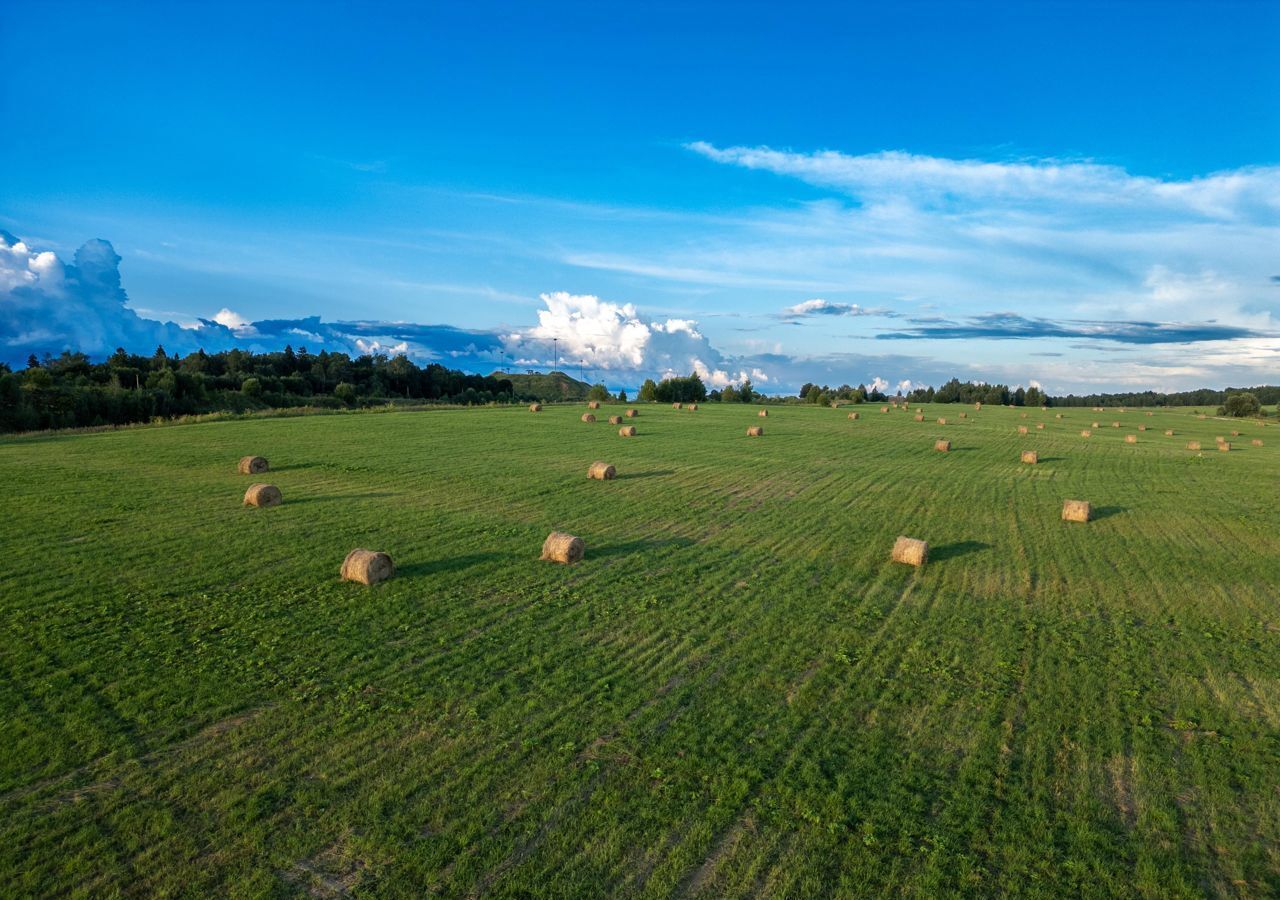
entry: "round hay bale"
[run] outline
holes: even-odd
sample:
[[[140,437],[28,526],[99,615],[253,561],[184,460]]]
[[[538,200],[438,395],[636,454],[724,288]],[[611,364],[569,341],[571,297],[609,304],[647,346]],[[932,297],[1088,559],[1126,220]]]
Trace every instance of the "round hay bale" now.
[[[529,411],[536,413],[542,411],[542,405],[536,402],[529,405]]]
[[[1028,430],[1027,426],[1017,426],[1017,434],[1024,435],[1028,434]]]
[[[1147,426],[1145,424],[1143,425],[1139,425],[1138,427],[1138,431],[1140,432],[1144,432],[1147,430]]]
[[[856,412],[852,412],[847,416],[851,420],[855,420],[855,421],[860,419],[860,413]]]
[[[623,437],[631,437],[636,435],[637,433],[635,426],[624,426],[619,431],[619,435]]]
[[[595,480],[613,480],[616,476],[616,470],[613,465],[600,461],[596,461],[591,464],[588,471],[588,478]]]
[[[1100,422],[1096,421],[1095,421],[1091,423],[1091,428],[1095,429],[1100,427]]]
[[[590,413],[586,413],[581,416],[581,421],[585,423],[593,423],[596,421],[596,417]]]
[[[1172,429],[1167,429],[1164,433],[1165,436],[1174,436],[1176,432]]]
[[[1044,430],[1045,428],[1045,424],[1043,423],[1037,423],[1036,428],[1038,430]]]
[[[961,412],[958,417],[961,419],[966,419],[967,417],[967,413],[965,412]]]
[[[354,549],[346,556],[341,568],[341,580],[351,581],[367,585],[375,584],[391,578],[395,572],[394,565],[390,556],[383,552],[360,549]]]
[[[698,403],[692,403],[687,407],[691,411],[698,411]]]
[[[1225,440],[1224,436],[1219,435],[1215,437],[1215,442],[1220,444],[1224,442]]]
[[[1256,446],[1263,446],[1263,441],[1256,438],[1251,440],[1251,445]]]
[[[1055,415],[1055,419],[1060,419],[1064,418],[1062,413],[1058,413],[1056,414]]]
[[[1232,443],[1224,441],[1218,444],[1217,449],[1222,452],[1230,452],[1232,448]]]
[[[265,473],[269,470],[269,464],[266,458],[259,456],[246,456],[241,458],[238,464],[238,473],[244,475],[253,475]]]
[[[764,432],[762,426],[752,426],[747,428],[747,435],[755,437],[762,436]]]
[[[769,414],[767,409],[762,409],[757,412],[758,417],[768,417]]]
[[[1200,442],[1196,441],[1189,441],[1186,445],[1186,449],[1190,451],[1201,451],[1201,446]]]
[[[937,424],[943,426],[947,425],[947,419],[944,417],[939,417],[937,420]]]
[[[628,418],[634,418],[638,416],[638,410],[632,408],[626,409],[625,416]]]
[[[1144,413],[1146,414],[1145,415],[1149,417],[1153,415],[1153,412],[1148,411]]]
[[[1092,435],[1092,431],[1088,429],[1080,431],[1080,436],[1084,438],[1090,438]]]
[[[618,415],[614,415],[609,417],[608,421],[610,425],[621,425],[623,421],[622,416]]]
[[[892,561],[918,567],[924,565],[928,558],[928,543],[924,541],[910,538],[905,536],[899,536],[895,541],[891,555]]]
[[[580,538],[564,532],[553,532],[545,539],[539,559],[567,565],[577,563],[583,559],[585,552],[585,542]]]
[[[934,447],[935,451],[942,452],[949,452],[951,448],[951,442],[948,440],[936,440]]]
[[[257,483],[250,486],[244,496],[243,505],[258,507],[273,507],[282,504],[282,494],[277,486],[264,483]]]
[[[1113,421],[1112,426],[1113,428],[1117,428],[1117,429],[1121,427],[1121,423],[1118,421]]]
[[[1021,462],[1025,464],[1038,464],[1038,452],[1034,450],[1023,450],[1021,453]]]
[[[1061,517],[1063,521],[1076,522],[1088,522],[1091,517],[1091,505],[1088,501],[1072,500],[1065,500]]]
[[[1232,437],[1238,437],[1241,433],[1237,430],[1232,430],[1230,433]]]
[[[682,404],[678,402],[674,403],[673,402],[672,408],[678,410],[682,408]]]
[[[1126,435],[1124,439],[1126,443],[1133,444],[1137,444],[1137,436],[1132,434]]]
[[[976,402],[974,406],[975,410],[976,411],[980,411],[982,407],[982,403],[980,402]]]
[[[890,411],[888,406],[883,406],[879,409],[881,413],[887,413]]]
[[[588,408],[592,410],[600,409],[600,402],[594,400],[588,402]]]
[[[924,422],[924,414],[918,414],[913,418],[917,422]]]

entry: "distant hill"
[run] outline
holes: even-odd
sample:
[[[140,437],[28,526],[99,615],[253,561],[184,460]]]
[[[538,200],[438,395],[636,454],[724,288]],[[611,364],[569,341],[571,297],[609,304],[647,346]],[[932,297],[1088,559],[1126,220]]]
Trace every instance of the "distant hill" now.
[[[515,394],[534,397],[544,402],[551,402],[567,400],[585,400],[591,385],[573,378],[562,372],[557,371],[549,373],[523,374],[495,371],[492,377],[511,381]]]

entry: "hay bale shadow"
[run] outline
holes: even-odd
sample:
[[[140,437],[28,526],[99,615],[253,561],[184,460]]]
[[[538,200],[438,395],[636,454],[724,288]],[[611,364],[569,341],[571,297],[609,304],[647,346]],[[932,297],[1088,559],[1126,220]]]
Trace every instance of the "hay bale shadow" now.
[[[989,549],[993,546],[986,542],[967,540],[930,547],[929,552],[929,562],[942,561]]]
[[[426,576],[448,572],[455,572],[488,562],[504,558],[503,554],[492,552],[485,552],[412,563],[396,566],[396,578],[404,578]]]
[[[1042,464],[1044,463],[1064,461],[1064,457],[1049,456],[1040,456],[1037,461]]]
[[[1090,518],[1095,521],[1107,518],[1127,512],[1129,508],[1118,506],[1106,506],[1102,507],[1093,507]]]
[[[615,480],[630,480],[654,477],[660,477],[669,476],[675,474],[675,470],[665,469],[667,470],[654,470],[650,471],[626,473],[616,476]]]
[[[625,542],[594,547],[589,544],[587,548],[586,559],[603,558],[624,555],[674,550],[691,546],[696,542],[688,538],[676,537],[661,539],[642,539]]]

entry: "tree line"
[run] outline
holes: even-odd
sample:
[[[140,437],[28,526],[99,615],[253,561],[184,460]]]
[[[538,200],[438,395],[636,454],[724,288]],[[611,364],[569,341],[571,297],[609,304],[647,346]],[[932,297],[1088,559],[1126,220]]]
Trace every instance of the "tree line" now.
[[[523,401],[507,379],[463,373],[434,363],[420,368],[402,354],[392,357],[380,354],[357,356],[325,351],[315,354],[289,346],[278,352],[258,354],[239,349],[210,354],[201,350],[183,357],[158,347],[152,356],[130,354],[120,348],[103,362],[95,363],[84,353],[65,352],[57,357],[29,358],[25,369],[16,371],[0,363],[0,431],[17,431],[124,424],[219,411],[244,412],[263,409],[307,406],[340,408],[398,401],[467,404]]]

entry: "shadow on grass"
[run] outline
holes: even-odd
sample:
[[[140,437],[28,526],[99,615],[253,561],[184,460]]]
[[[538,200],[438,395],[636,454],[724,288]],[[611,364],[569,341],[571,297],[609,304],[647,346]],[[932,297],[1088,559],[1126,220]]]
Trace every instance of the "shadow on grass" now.
[[[690,539],[681,537],[674,537],[661,539],[644,539],[594,547],[587,545],[586,559],[600,558],[680,549],[693,545],[694,541]]]
[[[1127,507],[1113,506],[1106,506],[1102,507],[1097,507],[1092,509],[1090,518],[1093,520],[1100,520],[1124,513],[1128,511]]]
[[[399,496],[396,492],[372,492],[374,493],[307,496],[295,498],[286,497],[286,502],[290,505],[344,501],[357,501],[369,499],[378,499]]]
[[[403,565],[397,564],[396,569],[396,575],[405,577],[426,576],[449,572],[455,572],[488,562],[503,558],[504,554],[493,552],[486,552],[411,563]]]
[[[675,474],[675,470],[665,469],[667,470],[654,470],[650,471],[621,474],[616,476],[616,480],[628,480],[667,476]]]
[[[1038,456],[1038,462],[1041,463],[1057,462],[1062,461],[1066,458],[1063,457],[1049,456]]]
[[[970,540],[951,543],[929,548],[929,561],[941,561],[958,557],[971,553],[989,549],[993,545],[983,542]]]

